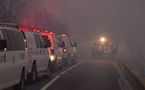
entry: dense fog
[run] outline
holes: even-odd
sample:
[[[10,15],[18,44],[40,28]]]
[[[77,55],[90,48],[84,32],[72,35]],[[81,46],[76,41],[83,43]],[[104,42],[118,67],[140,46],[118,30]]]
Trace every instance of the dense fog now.
[[[145,30],[145,16],[145,11],[144,13],[145,7],[145,1],[143,0],[61,0],[61,2],[58,0],[53,0],[54,3],[57,3],[55,8],[56,12],[58,11],[61,13],[57,13],[53,12],[56,16],[63,20],[67,21],[69,24],[70,33],[71,31],[79,43],[80,41],[80,46],[82,47],[80,52],[82,52],[86,57],[86,55],[90,56],[90,50],[92,43],[96,41],[96,38],[100,35],[104,35],[111,38],[111,39],[115,41],[121,45],[122,44],[127,45],[128,49],[131,49],[127,52],[131,52],[132,49],[136,52],[133,53],[143,52],[142,51],[144,47],[145,39],[145,34],[144,36]],[[49,3],[48,6],[49,8]]]
[[[142,52],[144,46],[145,40],[145,34],[144,36],[145,30],[145,11],[144,13],[145,7],[145,1],[143,0],[60,0],[9,0],[1,1],[3,0],[0,1],[1,5],[1,16],[6,15],[12,15],[14,16],[19,15],[19,19],[20,18],[22,23],[27,25],[34,24],[35,26],[39,26],[43,28],[57,29],[56,30],[56,32],[60,31],[60,32],[64,31],[64,32],[68,31],[71,35],[73,39],[77,41],[79,46],[79,50],[78,50],[82,57],[85,56],[90,57],[92,44],[95,42],[97,37],[101,35],[104,35],[120,44],[127,45],[126,47],[132,48],[130,49],[135,48],[134,50],[140,52]],[[4,12],[4,10],[10,11],[9,10],[10,6],[14,9],[9,13]],[[11,5],[12,1],[13,2],[12,7]],[[63,30],[64,28],[65,26],[65,30]]]

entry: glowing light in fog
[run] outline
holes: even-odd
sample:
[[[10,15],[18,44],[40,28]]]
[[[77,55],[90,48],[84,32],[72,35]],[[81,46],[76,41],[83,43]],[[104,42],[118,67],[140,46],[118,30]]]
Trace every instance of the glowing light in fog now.
[[[105,37],[101,37],[100,40],[101,43],[105,43],[107,41]]]

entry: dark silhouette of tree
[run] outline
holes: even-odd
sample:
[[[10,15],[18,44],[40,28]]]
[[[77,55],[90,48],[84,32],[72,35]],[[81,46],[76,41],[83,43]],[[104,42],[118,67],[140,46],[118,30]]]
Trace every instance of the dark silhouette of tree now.
[[[0,3],[0,11],[1,11],[0,15],[1,19],[5,20],[7,22],[18,22],[16,23],[20,22],[20,18],[19,18],[21,10],[22,10],[23,2],[23,0],[1,0]]]
[[[43,29],[48,29],[46,30],[53,31],[58,33],[62,33],[65,32],[65,34],[68,30],[67,25],[62,23],[53,15],[48,12],[47,11],[45,8],[40,8],[42,7],[37,6],[37,3],[35,6],[35,0],[0,0],[0,9],[1,13],[0,14],[0,18],[4,19],[2,20],[6,22],[11,22],[15,23],[22,24],[33,27],[36,26],[34,27],[39,27]]]

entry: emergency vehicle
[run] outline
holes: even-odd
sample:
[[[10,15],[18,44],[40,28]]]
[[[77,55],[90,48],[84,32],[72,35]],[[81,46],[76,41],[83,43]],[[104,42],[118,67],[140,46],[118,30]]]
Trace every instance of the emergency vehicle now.
[[[114,43],[113,42],[109,40],[106,40],[103,38],[99,40],[95,43],[94,44],[92,50],[92,56],[95,58],[112,58],[114,51]],[[104,40],[105,40],[105,41],[104,42]]]
[[[29,83],[34,83],[36,81],[37,77],[44,75],[45,75],[49,76],[50,74],[50,69],[49,56],[47,48],[51,46],[50,43],[45,43],[43,38],[40,34],[37,28],[28,28],[24,26],[20,26],[19,28],[21,31],[23,35],[25,43],[25,47],[27,48],[28,57],[28,61],[27,65],[28,69],[27,70],[28,74],[27,75],[27,79]]]
[[[48,32],[46,29],[43,33],[42,31],[41,34],[43,37],[45,41],[50,40],[51,44],[51,47],[48,47],[49,56],[51,63],[51,71],[57,71],[55,70],[61,67],[63,67],[62,56],[62,48],[60,44],[60,41],[58,37],[55,33],[51,32]]]
[[[63,59],[64,65],[72,64],[75,63],[77,59],[76,60],[77,54],[76,55],[77,51],[76,52],[77,43],[76,42],[72,42],[71,37],[70,39],[69,35],[65,34],[63,34],[59,35],[59,36],[61,43],[61,44],[63,48]]]
[[[24,86],[27,73],[27,59],[28,61],[27,51],[25,47],[25,44],[23,36],[21,32],[21,31],[18,30],[15,24],[5,23],[1,23],[0,26],[0,90],[13,86],[14,86],[14,90],[24,90]]]

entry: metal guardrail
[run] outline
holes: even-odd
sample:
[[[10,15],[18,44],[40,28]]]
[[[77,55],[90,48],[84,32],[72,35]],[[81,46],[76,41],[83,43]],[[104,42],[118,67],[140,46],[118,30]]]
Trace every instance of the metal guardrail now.
[[[145,88],[145,76],[138,72],[136,71],[127,64],[126,63],[120,60],[120,63],[125,69],[128,70],[129,73],[132,74],[141,85],[142,87]],[[142,89],[138,89],[138,90],[142,90]],[[136,89],[135,89],[136,90]],[[144,89],[143,90],[144,90]]]

